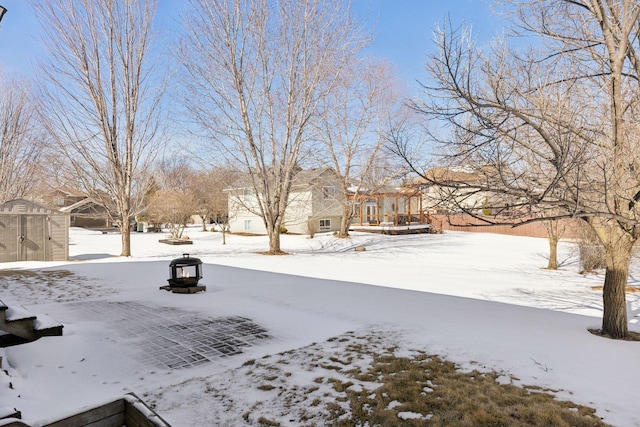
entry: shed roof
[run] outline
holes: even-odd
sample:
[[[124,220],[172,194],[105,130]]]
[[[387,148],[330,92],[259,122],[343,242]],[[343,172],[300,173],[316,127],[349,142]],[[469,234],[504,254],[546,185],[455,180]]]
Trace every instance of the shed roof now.
[[[63,214],[62,212],[54,208],[25,199],[15,199],[0,204],[0,213],[9,214],[14,214],[19,213],[23,214],[26,213],[49,214],[49,215],[57,213]]]

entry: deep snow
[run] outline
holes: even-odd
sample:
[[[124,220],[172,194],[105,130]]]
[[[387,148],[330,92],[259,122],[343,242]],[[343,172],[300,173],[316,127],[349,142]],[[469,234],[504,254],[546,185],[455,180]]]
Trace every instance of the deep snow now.
[[[27,422],[57,419],[86,405],[92,406],[133,390],[174,426],[256,424],[259,416],[293,426],[286,415],[304,413],[312,420],[321,420],[323,405],[310,409],[310,400],[334,398],[321,362],[345,354],[348,342],[365,342],[372,350],[397,345],[397,352],[423,351],[440,355],[465,367],[502,371],[507,381],[559,390],[558,397],[596,408],[600,417],[615,426],[640,426],[640,412],[637,408],[640,379],[640,343],[615,341],[593,336],[586,329],[601,326],[601,293],[590,288],[603,283],[603,275],[580,275],[573,245],[564,241],[560,248],[560,271],[545,270],[548,247],[545,239],[453,232],[437,235],[387,236],[355,232],[351,239],[338,239],[330,235],[282,236],[282,248],[292,255],[274,257],[257,254],[267,248],[267,237],[228,235],[226,246],[221,244],[221,233],[200,232],[196,227],[188,231],[194,245],[172,246],[159,243],[163,234],[135,233],[132,237],[133,258],[118,258],[121,236],[72,228],[69,263],[0,263],[0,268],[22,270],[0,278],[0,298],[9,305],[22,305],[36,313],[46,313],[65,325],[63,337],[49,337],[24,345],[0,349],[8,375],[0,375],[0,408],[18,408]],[[245,347],[240,355],[213,358],[211,362],[180,369],[161,368],[145,356],[155,332],[130,331],[123,326],[134,321],[105,307],[129,307],[125,304],[142,305],[152,312],[167,315],[166,321],[151,322],[161,327],[174,323],[173,315],[185,320],[242,317],[267,330],[270,337]],[[205,293],[179,295],[159,290],[169,276],[168,262],[186,252],[203,260]],[[640,332],[640,296],[628,293],[630,328]],[[256,388],[267,381],[276,384],[276,391]],[[634,286],[639,269],[635,264],[629,279]],[[366,246],[365,252],[353,251],[356,246]],[[352,363],[367,364],[366,358]]]

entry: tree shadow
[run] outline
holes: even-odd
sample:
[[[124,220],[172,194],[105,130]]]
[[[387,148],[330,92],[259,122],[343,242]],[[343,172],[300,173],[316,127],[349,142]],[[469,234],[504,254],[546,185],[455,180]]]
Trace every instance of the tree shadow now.
[[[71,261],[75,261],[92,260],[110,258],[116,257],[115,255],[106,253],[91,253],[87,254],[82,254],[74,256],[70,256],[69,259]]]

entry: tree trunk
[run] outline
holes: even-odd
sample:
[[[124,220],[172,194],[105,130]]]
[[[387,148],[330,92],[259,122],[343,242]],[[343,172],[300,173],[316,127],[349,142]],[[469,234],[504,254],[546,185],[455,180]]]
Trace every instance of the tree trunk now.
[[[557,252],[558,240],[557,236],[553,236],[550,234],[548,238],[549,244],[549,258],[548,262],[547,269],[552,270],[557,270],[558,266],[557,261]]]
[[[628,328],[626,298],[625,294],[628,277],[628,272],[633,242],[623,238],[613,240],[605,243],[606,265],[607,265],[603,292],[603,301],[604,309],[602,327],[602,334],[617,339],[628,337]]]
[[[275,227],[272,228],[274,229],[268,228],[269,243],[269,254],[274,255],[282,254],[280,246],[280,233],[279,226]]]
[[[226,245],[226,229],[224,226],[221,231],[222,233],[222,244],[225,245]]]
[[[557,270],[558,266],[557,261],[557,246],[561,236],[563,228],[559,226],[559,221],[552,219],[553,220],[544,221],[542,222],[547,234],[549,245],[549,258],[548,262],[547,269],[552,270]]]
[[[131,238],[129,218],[121,218],[120,230],[121,236],[121,244],[122,248],[120,256],[131,257]]]
[[[351,221],[351,217],[352,209],[351,204],[345,203],[342,207],[342,215],[340,223],[340,228],[337,237],[342,238],[349,238],[349,229]]]

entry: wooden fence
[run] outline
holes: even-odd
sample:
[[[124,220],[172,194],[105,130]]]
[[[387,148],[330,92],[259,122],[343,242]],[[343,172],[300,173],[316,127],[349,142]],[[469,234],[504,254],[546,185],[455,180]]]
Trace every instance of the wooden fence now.
[[[530,222],[521,226],[503,225],[486,225],[486,222],[465,214],[453,214],[447,215],[431,214],[430,217],[433,225],[434,220],[436,226],[440,226],[442,230],[489,233],[519,236],[547,238],[547,232],[542,221]],[[564,227],[563,238],[573,238],[577,237],[577,233],[571,221],[567,220],[561,220],[559,227]]]

